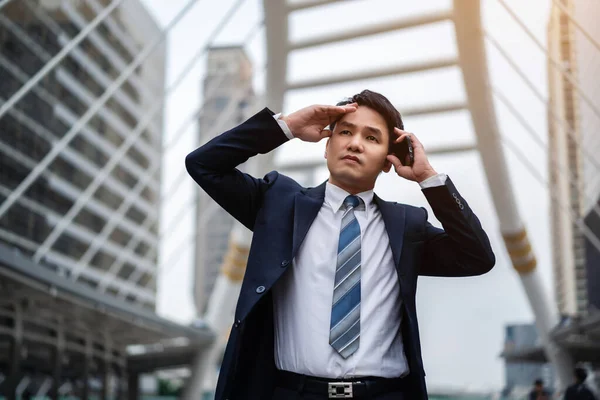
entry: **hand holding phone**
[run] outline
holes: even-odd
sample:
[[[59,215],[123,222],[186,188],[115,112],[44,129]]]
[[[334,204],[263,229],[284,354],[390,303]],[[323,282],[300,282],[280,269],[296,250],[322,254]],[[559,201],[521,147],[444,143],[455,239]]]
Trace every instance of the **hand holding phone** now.
[[[391,148],[390,154],[393,154],[399,159],[403,166],[412,166],[414,163],[414,151],[412,143],[410,136],[406,136],[401,142],[395,143],[397,142],[392,143]]]
[[[391,145],[389,154],[387,158],[393,165],[396,172],[400,177],[417,182],[421,182],[438,174],[429,162],[422,145],[417,136],[399,128],[395,128],[396,138]]]

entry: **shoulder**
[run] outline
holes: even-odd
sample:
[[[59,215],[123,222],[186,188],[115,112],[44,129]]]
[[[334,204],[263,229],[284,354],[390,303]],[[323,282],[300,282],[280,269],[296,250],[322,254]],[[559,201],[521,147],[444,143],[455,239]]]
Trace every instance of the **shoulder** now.
[[[386,201],[378,197],[377,198],[377,203],[381,206],[388,207],[392,209],[400,212],[404,212],[407,218],[424,219],[426,220],[428,218],[428,214],[427,210],[423,207],[415,206],[403,203],[388,201]]]
[[[305,189],[298,182],[291,178],[275,170],[268,173],[264,176],[264,180],[272,187],[278,190],[287,190],[296,192]]]
[[[292,178],[277,171],[272,171],[265,175],[263,179],[267,184],[265,189],[263,192],[263,200],[269,200],[273,205],[275,201],[281,203],[293,199],[297,193],[306,189]]]

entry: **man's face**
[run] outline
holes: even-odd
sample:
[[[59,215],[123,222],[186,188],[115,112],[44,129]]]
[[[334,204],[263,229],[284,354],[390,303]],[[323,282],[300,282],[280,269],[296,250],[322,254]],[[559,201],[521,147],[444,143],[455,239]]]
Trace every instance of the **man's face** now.
[[[388,172],[391,166],[390,162],[385,159],[388,153],[389,139],[386,122],[382,116],[370,108],[360,105],[355,112],[346,114],[337,122],[330,138],[327,143],[325,156],[330,174],[330,182],[352,193],[357,193],[372,189],[379,173],[383,171]]]

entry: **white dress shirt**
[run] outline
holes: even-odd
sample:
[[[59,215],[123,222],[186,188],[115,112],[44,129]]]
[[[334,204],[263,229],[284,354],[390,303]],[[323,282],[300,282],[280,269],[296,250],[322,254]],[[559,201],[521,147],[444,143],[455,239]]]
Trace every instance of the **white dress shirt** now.
[[[372,190],[357,194],[365,202],[365,210],[354,210],[361,232],[361,334],[359,349],[347,359],[342,358],[329,343],[329,332],[334,281],[337,258],[337,248],[343,211],[343,201],[349,193],[328,182],[326,186],[324,202],[309,230],[289,269],[273,288],[275,339],[275,363],[278,369],[313,376],[328,378],[344,378],[370,376],[390,378],[406,375],[409,371],[400,330],[401,321],[399,284],[387,233],[381,213],[373,200],[374,194]],[[420,184],[422,188],[445,184],[446,175],[439,174]],[[278,120],[278,114],[274,116],[288,137],[294,138],[284,121]]]

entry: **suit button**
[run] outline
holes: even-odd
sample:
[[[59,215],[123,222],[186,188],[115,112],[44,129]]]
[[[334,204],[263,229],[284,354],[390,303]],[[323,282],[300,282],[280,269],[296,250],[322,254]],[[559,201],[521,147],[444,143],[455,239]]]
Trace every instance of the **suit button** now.
[[[283,262],[282,260],[281,267],[283,268],[287,267],[289,265],[289,261],[288,260],[284,260]]]
[[[260,287],[259,285],[256,289],[256,293],[259,293],[260,294],[264,292],[265,291],[265,287],[261,285]]]
[[[236,322],[235,320],[234,327],[237,328],[238,328],[241,322],[242,321],[238,320]]]

